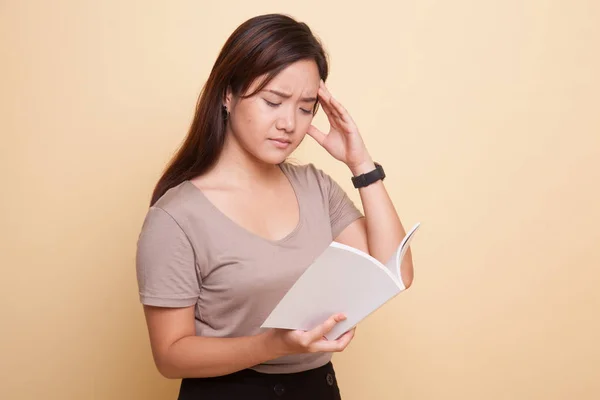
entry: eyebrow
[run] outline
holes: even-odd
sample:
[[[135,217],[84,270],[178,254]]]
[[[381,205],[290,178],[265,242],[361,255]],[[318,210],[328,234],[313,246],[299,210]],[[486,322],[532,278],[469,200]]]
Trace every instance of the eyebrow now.
[[[291,94],[284,93],[277,90],[269,89],[267,91],[275,94],[284,98],[290,98],[291,96]],[[301,101],[306,102],[314,102],[318,99],[315,97],[303,97],[302,96]]]

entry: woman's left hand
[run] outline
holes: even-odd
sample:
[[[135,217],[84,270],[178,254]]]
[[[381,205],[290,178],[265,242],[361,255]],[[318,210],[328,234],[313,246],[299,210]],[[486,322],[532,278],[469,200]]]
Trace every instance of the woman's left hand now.
[[[330,133],[324,134],[313,125],[310,126],[307,133],[312,137],[336,159],[343,162],[354,172],[359,173],[362,168],[372,169],[373,162],[367,151],[364,143],[356,125],[347,111],[338,101],[334,99],[321,79],[318,95],[319,101],[328,118],[330,125]]]

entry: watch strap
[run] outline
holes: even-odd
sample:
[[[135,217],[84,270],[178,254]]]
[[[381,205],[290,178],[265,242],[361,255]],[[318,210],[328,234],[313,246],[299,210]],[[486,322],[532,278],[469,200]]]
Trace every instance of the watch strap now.
[[[375,182],[379,180],[385,180],[385,173],[382,166],[378,163],[375,162],[374,164],[376,168],[371,171],[355,176],[351,178],[353,184],[355,188],[360,188],[368,186]]]

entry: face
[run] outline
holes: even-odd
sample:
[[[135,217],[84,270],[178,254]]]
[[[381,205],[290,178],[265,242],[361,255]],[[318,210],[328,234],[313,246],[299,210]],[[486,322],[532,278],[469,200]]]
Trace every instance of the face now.
[[[313,118],[313,111],[317,96],[320,81],[320,77],[316,63],[311,60],[303,60],[290,65],[276,76],[259,92],[250,98],[242,99],[228,94],[225,104],[230,112],[230,117],[227,129],[227,139],[232,141],[239,148],[260,161],[273,164],[281,163],[295,150],[304,138]],[[258,79],[250,88],[249,93],[253,92],[260,82]]]

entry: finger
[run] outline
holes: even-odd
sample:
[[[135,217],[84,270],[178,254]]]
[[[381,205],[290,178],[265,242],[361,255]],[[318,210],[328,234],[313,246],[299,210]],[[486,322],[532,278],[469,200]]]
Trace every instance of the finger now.
[[[318,97],[320,101],[321,99],[321,104],[330,111],[333,115],[337,116],[337,111],[336,111],[331,103],[332,96],[330,92],[328,91],[323,82],[322,80],[318,91]]]
[[[319,102],[325,113],[326,114],[330,124],[334,125],[338,123],[339,117],[337,113],[333,108],[326,97],[321,93],[320,93],[318,98]]]
[[[319,99],[322,106],[327,115],[332,119],[341,119],[339,112],[335,108],[331,102],[332,98],[330,94],[321,86],[319,93]]]
[[[328,89],[323,81],[321,81],[321,85],[320,88],[324,94],[325,100],[326,98],[327,103],[332,111],[337,117],[343,121],[343,113],[337,105],[342,105],[336,100],[335,100],[331,93]]]
[[[336,99],[332,97],[330,101],[333,107],[338,113],[340,118],[343,122],[348,123],[352,122],[352,121],[347,110],[343,107],[341,103],[339,103]]]
[[[322,340],[314,344],[315,351],[330,352],[339,352],[344,350],[350,343],[354,336],[354,331],[353,329],[345,333],[335,340],[333,341]]]
[[[326,98],[330,106],[335,112],[339,119],[343,122],[347,124],[355,124],[349,113],[338,100],[333,97],[323,82],[322,89],[325,93]]]
[[[355,330],[351,329],[338,338],[336,341],[339,347],[342,349],[346,348],[347,346],[354,337],[355,335]]]
[[[322,324],[313,329],[314,330],[309,331],[309,335],[312,340],[313,341],[321,339],[327,333],[332,330],[337,323],[342,321],[346,319],[346,315],[339,313],[341,314],[335,314],[330,317]]]
[[[322,132],[315,127],[314,125],[310,125],[307,131],[307,134],[313,138],[321,145],[322,145],[325,140],[327,135]]]

